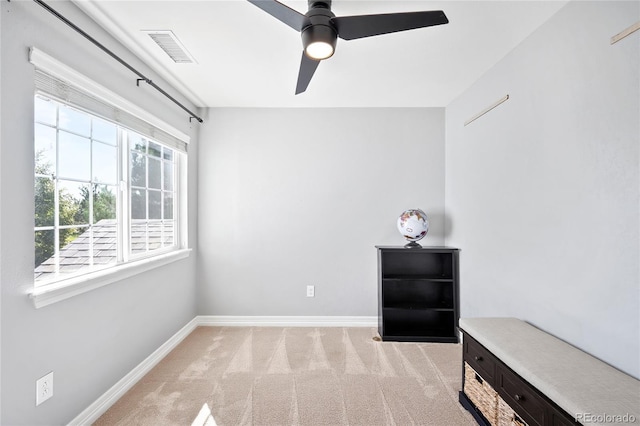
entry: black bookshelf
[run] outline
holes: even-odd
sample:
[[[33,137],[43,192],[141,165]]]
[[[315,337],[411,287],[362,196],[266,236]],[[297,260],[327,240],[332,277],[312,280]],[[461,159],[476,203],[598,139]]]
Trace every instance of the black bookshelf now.
[[[435,247],[410,248],[391,246],[377,246],[378,256],[378,330],[383,341],[417,341],[458,343],[458,338],[458,266],[459,250],[454,248]]]

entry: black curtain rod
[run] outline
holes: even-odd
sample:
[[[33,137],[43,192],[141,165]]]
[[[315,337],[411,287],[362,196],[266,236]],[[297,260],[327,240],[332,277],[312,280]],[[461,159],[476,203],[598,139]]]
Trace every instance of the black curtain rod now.
[[[193,118],[202,123],[203,119],[198,116],[169,94],[140,72],[88,34],[59,13],[41,0],[32,0],[84,37],[139,77],[137,81],[138,86],[140,81],[144,81],[161,93],[185,111],[190,114],[189,122]]]

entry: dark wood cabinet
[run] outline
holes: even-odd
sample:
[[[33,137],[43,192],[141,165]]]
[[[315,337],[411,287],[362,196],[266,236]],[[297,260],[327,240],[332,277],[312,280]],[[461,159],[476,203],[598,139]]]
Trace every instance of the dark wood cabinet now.
[[[378,246],[378,323],[379,333],[383,341],[405,341],[458,342],[458,249],[442,247],[407,248],[403,247]]]
[[[522,378],[481,344],[466,333],[463,333],[463,389],[460,393],[460,401],[465,408],[470,411],[479,424],[484,426],[505,425],[548,426],[561,426],[578,425],[579,423],[542,393]],[[474,380],[485,382],[487,386],[479,390],[482,394],[478,395],[478,387]],[[472,374],[466,373],[469,368]],[[487,402],[482,404],[474,401]]]

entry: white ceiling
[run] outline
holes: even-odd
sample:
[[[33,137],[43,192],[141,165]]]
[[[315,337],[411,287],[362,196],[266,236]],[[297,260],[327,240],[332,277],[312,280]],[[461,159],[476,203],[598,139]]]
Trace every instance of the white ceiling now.
[[[142,1],[74,0],[77,5],[198,106],[207,107],[445,107],[498,61],[561,8],[568,1],[429,1],[333,0],[332,11],[338,16],[428,10],[443,10],[449,19],[450,24],[350,41],[339,40],[335,55],[320,64],[306,92],[296,96],[294,92],[302,50],[300,34],[245,0],[212,0],[190,1],[148,0]],[[196,60],[198,64],[175,64],[142,30],[172,30]],[[283,0],[285,4],[305,14],[307,1]]]

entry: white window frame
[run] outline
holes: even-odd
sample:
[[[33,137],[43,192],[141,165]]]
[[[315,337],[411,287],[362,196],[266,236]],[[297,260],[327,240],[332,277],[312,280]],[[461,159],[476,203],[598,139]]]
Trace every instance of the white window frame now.
[[[29,294],[36,309],[133,276],[184,258],[188,257],[191,251],[188,247],[187,174],[187,153],[174,150],[175,162],[178,169],[176,195],[176,227],[177,248],[170,251],[159,250],[159,253],[146,256],[132,256],[131,260],[103,269],[35,286]],[[68,84],[134,117],[184,143],[185,147],[190,141],[189,136],[116,94],[36,48],[30,48],[29,59],[36,69]],[[124,206],[129,212],[129,200],[124,200]],[[128,143],[118,149],[128,149]]]

